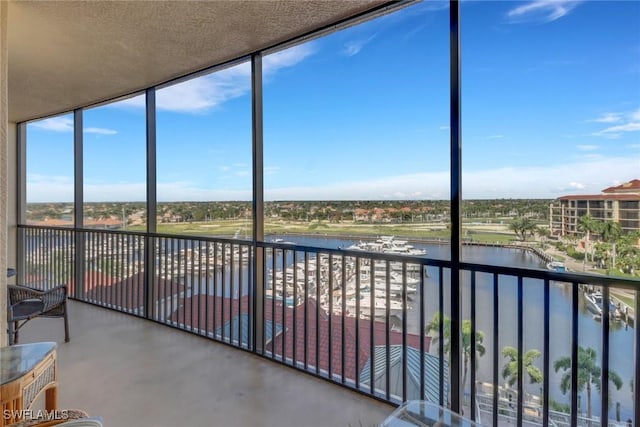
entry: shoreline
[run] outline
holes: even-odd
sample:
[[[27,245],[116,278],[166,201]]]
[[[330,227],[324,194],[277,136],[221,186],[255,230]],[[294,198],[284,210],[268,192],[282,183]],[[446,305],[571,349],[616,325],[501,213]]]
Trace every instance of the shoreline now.
[[[462,241],[462,246],[496,247],[508,249],[520,249],[534,254],[544,262],[548,263],[555,260],[563,262],[567,267],[569,271],[599,275],[603,276],[590,265],[573,259],[557,250],[553,245],[548,245],[546,250],[522,243],[492,243],[484,242]],[[631,292],[621,289],[610,288],[610,295],[626,314],[625,322],[631,326],[635,326],[635,312],[634,308],[625,303],[624,299],[632,299],[636,296]],[[316,238],[321,237],[332,239],[356,240],[365,241],[373,241],[381,236],[355,236],[338,234],[320,233],[274,233],[266,236],[295,236]],[[420,238],[410,238],[402,236],[398,240],[405,240],[410,243],[435,244],[445,245],[450,244],[449,240],[442,239]]]

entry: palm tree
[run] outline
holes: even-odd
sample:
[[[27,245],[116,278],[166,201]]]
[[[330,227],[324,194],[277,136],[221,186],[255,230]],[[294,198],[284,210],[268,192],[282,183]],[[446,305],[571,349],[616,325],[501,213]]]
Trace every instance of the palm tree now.
[[[466,386],[467,377],[471,355],[471,339],[472,325],[471,320],[467,319],[462,321],[462,341],[463,363],[464,371],[463,369],[462,391]],[[451,347],[450,343],[451,331],[451,320],[447,315],[442,318],[443,324],[443,335],[445,340],[443,348],[445,354],[450,354]],[[484,334],[482,331],[475,331],[475,348],[478,357],[484,356],[486,350],[483,344]],[[441,312],[436,312],[433,317],[432,321],[427,324],[426,329],[427,334],[433,332],[438,333],[441,320]],[[432,342],[437,342],[438,336],[432,338]]]
[[[502,349],[502,356],[510,358],[509,359],[502,369],[502,377],[506,380],[509,387],[512,387],[517,381],[518,362],[519,356],[518,350],[513,347],[507,346]],[[540,350],[532,349],[525,353],[522,364],[523,365],[523,369],[528,375],[530,380],[530,384],[539,383],[543,382],[543,375],[540,369],[533,364],[534,360],[541,356]]]
[[[578,388],[577,392],[582,392],[586,387],[587,397],[587,416],[590,420],[592,416],[591,387],[593,384],[600,393],[601,388],[600,376],[601,374],[601,369],[596,363],[597,356],[595,350],[589,346],[588,348],[578,347]],[[561,378],[560,387],[563,394],[566,394],[571,388],[571,357],[562,357],[554,362],[554,368],[557,373],[561,368],[564,372]],[[618,390],[622,387],[623,383],[619,375],[614,370],[609,370],[609,379]]]
[[[537,232],[537,227],[535,223],[530,218],[526,217],[516,217],[510,222],[509,227],[516,235],[521,241],[526,241],[528,236],[532,236]]]
[[[578,230],[585,233],[585,261],[587,254],[587,246],[591,239],[591,233],[597,233],[601,231],[602,226],[601,222],[593,218],[590,214],[582,215],[578,220]],[[593,251],[592,253],[592,263],[593,261]]]
[[[586,241],[590,240],[590,233],[594,231],[595,225],[595,219],[589,214],[581,216],[578,220],[578,230],[585,233]]]
[[[622,229],[619,223],[612,221],[608,221],[603,224],[601,231],[603,240],[612,243],[612,267],[615,267],[616,261],[616,242],[622,234]]]
[[[539,236],[541,239],[543,249],[546,248],[546,243],[551,234],[551,232],[549,228],[544,227],[539,227],[536,232]]]

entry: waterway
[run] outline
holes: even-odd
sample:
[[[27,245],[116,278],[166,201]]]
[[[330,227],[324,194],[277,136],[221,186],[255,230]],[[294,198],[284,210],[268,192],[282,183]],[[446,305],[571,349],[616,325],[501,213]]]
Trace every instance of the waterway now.
[[[551,334],[549,348],[551,365],[550,386],[550,397],[558,402],[569,403],[569,397],[562,394],[560,387],[562,372],[553,372],[553,361],[571,355],[571,288],[565,284],[552,282],[550,292],[550,310]],[[610,383],[610,418],[615,419],[616,403],[620,403],[622,421],[633,416],[633,405],[630,380],[633,376],[633,329],[617,322],[612,322],[610,332],[610,369],[616,372],[623,380],[622,388],[618,390]],[[484,333],[483,344],[486,351],[478,360],[477,381],[492,382],[493,340],[494,333],[493,316],[493,276],[479,273],[476,278],[477,318],[477,330]],[[524,350],[544,349],[543,330],[543,282],[539,280],[524,279]],[[530,268],[544,268],[545,264],[537,255],[524,250],[497,247],[465,246],[462,252],[463,261],[472,263]],[[499,276],[499,317],[498,330],[499,348],[517,345],[517,281],[515,277]],[[602,345],[602,323],[595,320],[586,307],[586,301],[581,294],[578,321],[580,347],[593,347],[600,356]],[[357,241],[333,238],[286,235],[288,236],[274,236],[300,245],[325,248],[347,247]],[[429,267],[425,291],[425,321],[429,321],[438,310],[438,268]],[[450,258],[449,245],[411,242],[414,247],[426,249],[428,258],[445,260]],[[468,273],[462,280],[463,319],[470,318],[470,279]],[[408,331],[419,332],[419,310],[414,305],[408,314]],[[600,414],[600,399],[598,391],[593,386],[592,395],[593,414]],[[527,379],[524,391],[534,394],[541,394],[541,384],[529,384]],[[444,285],[445,308],[449,305],[448,285],[450,281],[448,270],[445,270]],[[581,412],[586,414],[587,406],[586,391],[580,397]],[[542,369],[542,358],[538,358],[535,364]],[[506,360],[499,356],[500,370]],[[437,353],[437,346],[432,346],[431,353]]]

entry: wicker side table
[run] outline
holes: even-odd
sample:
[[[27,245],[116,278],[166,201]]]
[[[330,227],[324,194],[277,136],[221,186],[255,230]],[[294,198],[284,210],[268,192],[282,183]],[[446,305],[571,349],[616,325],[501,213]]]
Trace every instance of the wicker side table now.
[[[57,409],[57,375],[56,342],[44,342],[32,344],[18,345],[0,348],[0,410],[0,427],[20,421],[28,412],[32,404],[41,393],[45,391],[45,411],[52,412]]]

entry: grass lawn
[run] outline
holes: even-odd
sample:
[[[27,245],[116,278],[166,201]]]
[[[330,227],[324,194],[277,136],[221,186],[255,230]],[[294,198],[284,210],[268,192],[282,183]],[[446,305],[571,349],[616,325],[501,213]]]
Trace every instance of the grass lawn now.
[[[265,221],[265,234],[309,234],[358,236],[371,236],[390,235],[417,238],[449,239],[449,231],[443,227],[430,227],[424,224],[370,224],[342,223],[328,223],[284,221]],[[209,222],[173,223],[159,223],[156,231],[161,234],[179,234],[190,235],[195,234],[205,236],[233,236],[237,231],[241,237],[251,237],[251,223],[243,220],[222,220]],[[143,226],[126,228],[130,231],[145,231]]]
[[[421,224],[413,223],[373,224],[348,222],[332,223],[324,222],[280,221],[273,221],[265,220],[265,234],[271,235],[278,234],[310,234],[361,237],[387,235],[405,238],[448,240],[450,236],[450,230],[443,224]],[[242,237],[251,238],[251,223],[244,220],[217,220],[208,222],[172,223],[160,223],[157,227],[158,234],[166,234],[216,236],[230,237],[237,233]],[[514,234],[497,226],[495,230],[475,229],[466,223],[463,228],[462,238],[473,242],[506,244],[518,242]],[[145,231],[144,226],[128,227],[128,231]]]
[[[518,240],[513,233],[509,234],[493,232],[475,231],[471,233],[463,233],[463,239],[472,239],[473,242],[487,243],[504,244],[516,243]]]
[[[622,292],[616,292],[616,290],[615,289],[611,289],[610,294],[621,301],[623,303],[632,308],[636,305],[635,304],[634,298],[630,297],[626,294]]]

